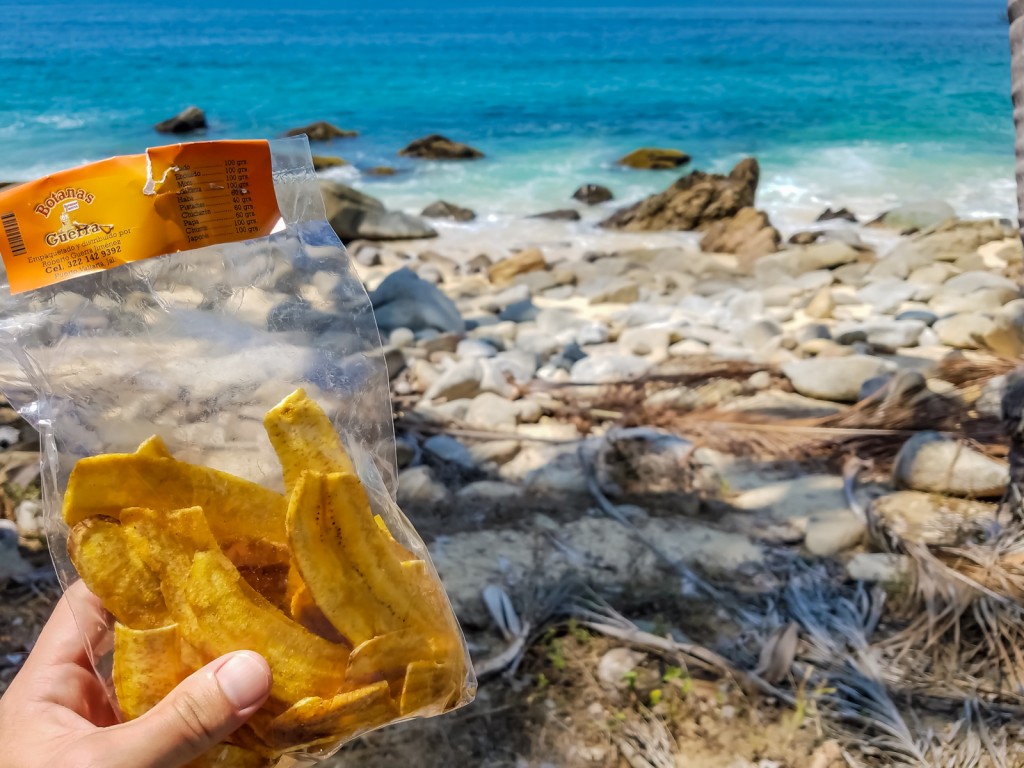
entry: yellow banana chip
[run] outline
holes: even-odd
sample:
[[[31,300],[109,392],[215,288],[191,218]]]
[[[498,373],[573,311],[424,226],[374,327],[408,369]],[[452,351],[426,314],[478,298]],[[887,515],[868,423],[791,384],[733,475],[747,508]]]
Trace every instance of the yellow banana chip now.
[[[119,522],[109,518],[90,518],[79,523],[70,531],[68,542],[69,555],[78,572],[91,591],[100,598],[104,606],[121,624],[137,629],[151,629],[172,623],[160,586],[159,578],[130,546]]]
[[[351,684],[366,684],[382,680],[394,680],[402,676],[410,664],[419,661],[444,661],[450,654],[452,649],[450,639],[443,635],[426,635],[416,630],[402,630],[373,638],[354,648],[350,656],[347,678]]]
[[[137,630],[116,622],[114,629],[113,683],[120,709],[127,719],[135,719],[151,709],[193,671],[185,666],[180,656],[180,639],[177,626],[173,624],[155,629]]]
[[[397,717],[398,711],[386,682],[382,682],[342,693],[330,698],[309,697],[300,701],[270,722],[266,737],[270,744],[279,746],[297,743],[307,745],[327,740],[334,741],[351,737],[357,733],[375,728]]]
[[[240,539],[265,540],[278,543],[286,542],[284,519],[287,502],[283,496],[258,485],[226,473],[181,462],[174,459],[137,454],[112,454],[86,458],[77,462],[71,474],[64,500],[63,514],[66,524],[73,526],[85,519],[96,516],[120,518],[121,510],[130,507],[144,507],[162,510],[199,506],[204,509],[210,526],[218,540],[229,541]]]
[[[146,509],[126,509],[123,514],[123,526],[144,552],[143,558],[160,575],[162,589],[170,611],[178,622],[183,639],[208,661],[230,651],[248,649],[258,652],[267,659],[273,674],[272,697],[287,706],[310,695],[329,697],[341,690],[348,662],[348,648],[324,640],[290,619],[244,581],[238,571],[217,546],[199,507],[193,507],[164,513]]]
[[[157,435],[153,435],[141,444],[136,451],[136,455],[144,456],[154,458],[173,458],[173,456],[162,439]]]
[[[184,768],[267,768],[273,764],[274,759],[262,756],[254,752],[229,744],[221,744],[187,764]]]
[[[324,474],[339,472],[355,473],[354,467],[332,423],[321,408],[307,396],[303,389],[298,389],[267,413],[264,420],[264,425],[274,449],[282,465],[286,493],[291,493],[303,471],[312,471]]]
[[[456,670],[449,664],[430,661],[418,661],[410,664],[407,669],[399,703],[400,715],[407,716],[415,713],[428,714],[437,714],[445,710],[449,701],[457,691],[461,681],[456,674]]]

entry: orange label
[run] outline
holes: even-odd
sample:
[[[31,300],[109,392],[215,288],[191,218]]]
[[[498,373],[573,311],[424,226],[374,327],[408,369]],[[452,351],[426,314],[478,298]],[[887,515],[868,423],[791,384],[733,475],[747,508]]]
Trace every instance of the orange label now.
[[[267,141],[222,141],[172,145],[149,149],[145,154],[117,157],[61,172],[0,192],[0,253],[7,272],[11,293],[19,293],[151,257],[213,245],[267,236],[281,220],[273,185],[270,149]]]

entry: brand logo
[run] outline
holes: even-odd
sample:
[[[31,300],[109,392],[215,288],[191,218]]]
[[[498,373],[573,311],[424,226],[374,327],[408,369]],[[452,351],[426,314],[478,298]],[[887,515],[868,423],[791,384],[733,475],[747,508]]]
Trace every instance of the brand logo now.
[[[33,208],[36,213],[48,218],[51,212],[62,202],[70,202],[74,201],[77,207],[78,201],[90,204],[95,200],[95,196],[91,193],[81,188],[66,187],[66,188],[54,190],[50,194]],[[65,212],[70,209],[65,206]]]

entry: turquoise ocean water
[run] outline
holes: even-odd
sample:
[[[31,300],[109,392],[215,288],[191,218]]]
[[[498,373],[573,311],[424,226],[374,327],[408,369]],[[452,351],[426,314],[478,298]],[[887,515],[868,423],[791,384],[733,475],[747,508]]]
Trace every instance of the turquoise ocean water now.
[[[735,3],[681,1],[621,9],[588,3],[562,8],[529,0],[505,6],[390,7],[386,0],[374,4],[254,2],[127,2],[6,4],[0,0],[6,30],[0,40],[0,179],[17,179],[165,142],[150,126],[192,102],[204,108],[211,122],[206,138],[269,137],[313,119],[327,119],[362,135],[316,148],[354,163],[340,174],[394,205],[412,210],[441,197],[493,214],[528,213],[564,205],[575,187],[586,180],[607,183],[623,200],[665,187],[675,174],[620,170],[612,160],[640,144],[679,147],[694,156],[693,167],[721,171],[747,153],[762,161],[763,179],[759,202],[776,216],[800,221],[825,205],[847,205],[867,214],[899,201],[944,197],[963,214],[1013,214],[1012,129],[1005,3],[1001,0],[802,0],[765,0]],[[435,164],[403,160],[395,152],[411,139],[435,131],[469,142],[487,153],[487,160],[466,164]],[[363,176],[359,169],[381,164],[397,166],[399,175],[383,180]]]

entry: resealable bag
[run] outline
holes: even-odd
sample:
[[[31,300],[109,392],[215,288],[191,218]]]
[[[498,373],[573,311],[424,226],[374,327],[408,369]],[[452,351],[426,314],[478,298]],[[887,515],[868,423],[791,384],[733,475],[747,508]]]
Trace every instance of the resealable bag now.
[[[127,720],[146,712],[185,676],[226,652],[247,648],[263,653],[275,674],[270,699],[248,724],[196,765],[265,766],[317,760],[360,733],[401,719],[439,714],[471,701],[476,684],[462,634],[422,541],[393,501],[396,469],[387,372],[370,302],[326,216],[305,137],[277,141],[208,142],[167,146],[66,171],[0,192],[0,249],[6,272],[0,291],[0,391],[41,434],[45,530],[63,588],[82,578],[112,616],[105,633],[85,626],[97,672]]]

